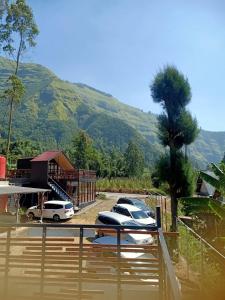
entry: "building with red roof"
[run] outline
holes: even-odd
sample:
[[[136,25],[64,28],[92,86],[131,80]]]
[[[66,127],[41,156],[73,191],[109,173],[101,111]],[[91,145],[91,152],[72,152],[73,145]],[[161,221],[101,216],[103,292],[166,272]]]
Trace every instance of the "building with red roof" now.
[[[96,187],[96,172],[91,170],[81,170],[76,168],[62,150],[53,150],[44,152],[37,156],[33,157],[18,159],[17,164],[17,169],[7,172],[11,182],[23,185],[51,189],[51,193],[49,195],[49,199],[57,199],[68,200],[74,203],[75,206],[81,207],[86,205],[91,202],[95,201]]]

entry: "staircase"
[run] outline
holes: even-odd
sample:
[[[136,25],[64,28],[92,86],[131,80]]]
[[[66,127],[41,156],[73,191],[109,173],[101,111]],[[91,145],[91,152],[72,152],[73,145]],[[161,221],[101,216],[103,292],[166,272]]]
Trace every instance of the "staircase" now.
[[[72,202],[73,200],[66,192],[53,178],[49,177],[48,184],[50,187],[60,198],[61,199],[65,201],[70,201]]]

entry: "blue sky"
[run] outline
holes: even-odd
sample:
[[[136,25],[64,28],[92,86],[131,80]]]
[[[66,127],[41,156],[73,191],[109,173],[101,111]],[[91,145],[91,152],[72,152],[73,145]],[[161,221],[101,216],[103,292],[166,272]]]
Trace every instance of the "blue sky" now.
[[[158,104],[154,104],[150,95],[149,86],[158,70],[167,64],[173,64],[188,77],[192,90],[192,101],[189,107],[193,115],[197,117],[200,126],[204,129],[218,131],[225,130],[225,0],[88,0],[28,0],[27,2],[31,5],[40,31],[37,47],[26,54],[26,60],[42,64],[48,67],[61,78],[73,82],[82,82],[113,95],[121,101],[144,110],[159,113],[161,109]]]

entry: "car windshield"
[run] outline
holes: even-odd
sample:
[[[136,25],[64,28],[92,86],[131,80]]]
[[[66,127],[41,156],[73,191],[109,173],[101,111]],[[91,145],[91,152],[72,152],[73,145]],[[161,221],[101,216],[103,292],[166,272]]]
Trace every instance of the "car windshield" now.
[[[145,212],[141,211],[134,211],[132,212],[131,213],[133,218],[136,219],[143,219],[148,218],[148,216]]]
[[[134,205],[138,207],[138,208],[145,209],[146,211],[147,208],[145,204],[141,201],[134,201]]]
[[[137,226],[140,225],[135,222],[136,221],[129,220],[131,221],[126,221],[121,224],[121,225],[126,226]]]
[[[73,207],[72,203],[68,203],[70,204],[66,204],[65,207],[67,209],[71,209]]]

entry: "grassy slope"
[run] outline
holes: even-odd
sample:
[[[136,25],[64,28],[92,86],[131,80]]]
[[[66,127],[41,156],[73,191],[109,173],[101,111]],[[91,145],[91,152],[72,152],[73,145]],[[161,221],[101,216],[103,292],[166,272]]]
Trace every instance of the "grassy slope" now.
[[[27,90],[25,98],[15,111],[14,125],[17,129],[16,134],[17,137],[25,137],[35,139],[40,141],[48,148],[68,144],[77,128],[80,127],[87,130],[90,135],[96,140],[102,139],[105,144],[110,145],[115,144],[121,148],[125,147],[129,139],[133,137],[138,139],[144,151],[147,152],[148,159],[154,159],[155,155],[163,150],[157,140],[157,120],[155,115],[150,113],[145,113],[138,109],[122,103],[110,95],[97,90],[83,84],[76,84],[61,80],[45,67],[35,64],[22,64],[19,73],[22,78]],[[221,132],[217,133],[213,132],[201,131],[198,140],[188,149],[192,157],[201,166],[211,161],[218,161],[222,158],[225,147],[225,133]],[[13,63],[3,58],[0,58],[0,90],[5,86],[7,77],[13,69]],[[6,122],[6,118],[3,113],[7,111],[6,102],[2,101],[2,108],[3,114],[0,115],[0,121],[3,125],[2,134],[5,135]]]

